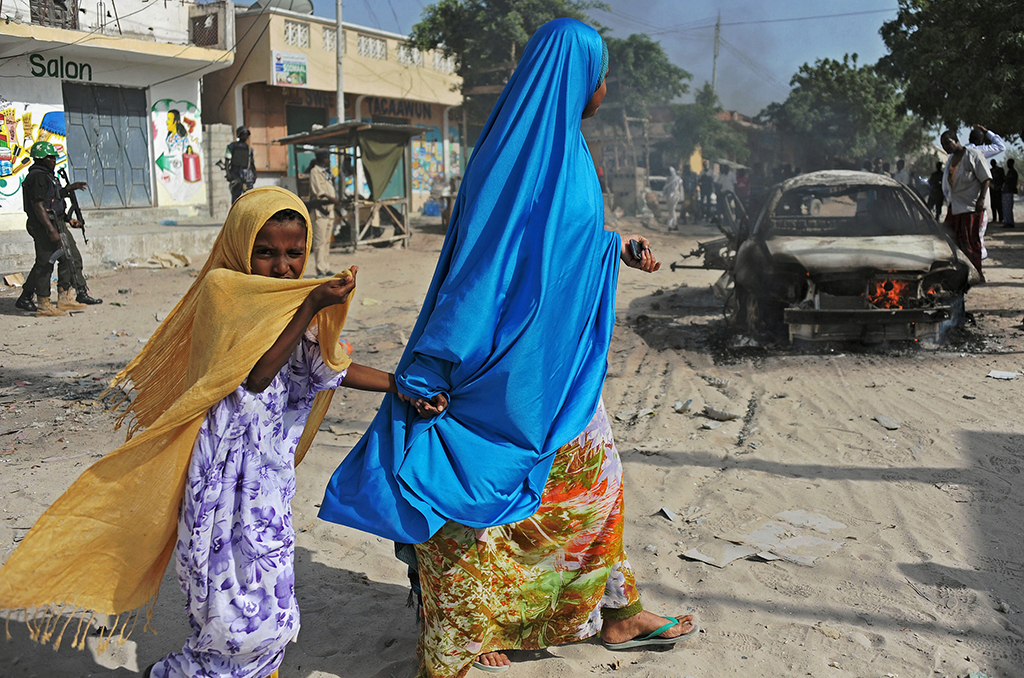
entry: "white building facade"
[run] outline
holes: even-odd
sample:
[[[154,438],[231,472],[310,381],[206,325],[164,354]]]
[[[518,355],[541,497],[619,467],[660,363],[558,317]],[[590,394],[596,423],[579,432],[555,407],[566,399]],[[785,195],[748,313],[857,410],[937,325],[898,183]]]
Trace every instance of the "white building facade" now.
[[[200,215],[208,210],[208,164],[203,156],[202,75],[231,65],[234,57],[234,8],[230,1],[199,5],[179,0],[123,0],[116,6],[108,0],[4,0],[0,14],[0,231],[25,227],[20,187],[30,165],[29,149],[34,142],[47,139],[57,147],[60,167],[66,167],[71,181],[87,181],[89,189],[78,194],[83,209],[175,208],[182,216]]]

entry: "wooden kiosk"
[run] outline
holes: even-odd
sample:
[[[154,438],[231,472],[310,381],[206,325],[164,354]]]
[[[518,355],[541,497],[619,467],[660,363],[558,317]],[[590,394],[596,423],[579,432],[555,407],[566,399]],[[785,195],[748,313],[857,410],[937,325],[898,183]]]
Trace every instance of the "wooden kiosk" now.
[[[407,245],[410,235],[409,218],[412,208],[412,162],[411,139],[425,131],[420,127],[353,121],[346,121],[307,132],[298,133],[278,139],[274,143],[291,146],[292,162],[299,176],[298,154],[300,150],[327,150],[336,157],[340,171],[335,183],[336,191],[348,213],[342,221],[348,226],[348,237],[345,244],[355,248],[374,244],[400,242],[403,246]],[[402,181],[404,188],[399,197],[383,198],[383,194],[391,181],[403,158]],[[360,195],[356,170],[357,162],[361,163],[366,182],[370,188],[370,198]],[[298,194],[305,200],[308,196],[308,177],[298,179]],[[379,225],[383,220],[389,221],[394,227],[394,235],[384,235]],[[348,177],[353,177],[354,195],[347,195],[343,190]]]

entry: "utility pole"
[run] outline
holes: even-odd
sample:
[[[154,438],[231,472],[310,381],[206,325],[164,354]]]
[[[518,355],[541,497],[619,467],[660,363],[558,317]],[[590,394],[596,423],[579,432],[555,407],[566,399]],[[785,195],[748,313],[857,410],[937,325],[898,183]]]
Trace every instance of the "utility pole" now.
[[[337,85],[337,97],[336,106],[338,122],[344,122],[346,118],[345,112],[343,64],[343,54],[344,36],[342,24],[342,0],[336,0],[336,31]],[[360,118],[360,112],[355,110],[354,114],[357,119]],[[716,43],[716,55],[717,53],[717,41]]]
[[[717,71],[717,62],[719,54],[720,31],[721,21],[721,12],[719,10],[715,28],[714,48],[713,59],[712,87],[712,91],[716,93]],[[340,6],[340,0],[339,1],[339,8]]]

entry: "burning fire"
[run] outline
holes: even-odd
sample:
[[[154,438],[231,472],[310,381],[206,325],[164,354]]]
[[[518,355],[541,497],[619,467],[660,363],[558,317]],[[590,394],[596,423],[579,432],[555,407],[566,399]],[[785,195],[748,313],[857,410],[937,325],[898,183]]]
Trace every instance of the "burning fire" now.
[[[870,282],[868,288],[868,300],[878,308],[895,309],[903,309],[907,299],[913,292],[913,282],[893,279],[877,279]]]

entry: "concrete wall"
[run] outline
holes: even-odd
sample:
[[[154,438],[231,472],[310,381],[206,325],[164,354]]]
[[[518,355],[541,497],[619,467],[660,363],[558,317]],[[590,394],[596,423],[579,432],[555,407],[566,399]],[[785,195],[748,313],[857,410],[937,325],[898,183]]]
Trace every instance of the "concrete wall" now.
[[[188,44],[188,28],[189,4],[175,0],[164,2],[160,0],[118,0],[115,7],[114,0],[98,0],[94,1],[80,0],[77,4],[78,30],[109,35],[117,35],[182,45]],[[19,22],[31,23],[30,0],[8,0],[3,4],[4,14]],[[76,4],[73,0],[67,0],[66,5],[72,10]]]
[[[224,221],[231,206],[230,188],[225,176],[225,172],[215,165],[216,161],[224,158],[227,146],[235,139],[232,127],[223,123],[204,126],[204,149],[206,158],[207,178],[207,198],[210,208],[210,216],[215,221]]]

